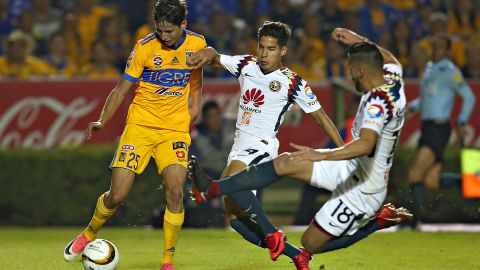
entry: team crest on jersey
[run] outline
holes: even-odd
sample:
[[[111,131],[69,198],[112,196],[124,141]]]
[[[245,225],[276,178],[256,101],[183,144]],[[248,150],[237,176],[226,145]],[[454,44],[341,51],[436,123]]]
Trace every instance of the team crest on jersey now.
[[[161,68],[161,63],[162,65],[163,60],[160,55],[155,55],[153,59],[154,69],[155,70],[157,70]]]
[[[274,92],[276,92],[280,90],[281,86],[280,82],[276,80],[269,82],[269,89]]]
[[[126,68],[125,68],[126,70],[129,69],[131,62],[133,59],[135,55],[135,50],[132,50],[132,51],[129,56],[126,63]]]
[[[119,162],[125,162],[126,156],[126,152],[122,152],[124,151],[120,152],[119,158]]]
[[[187,149],[187,144],[184,142],[173,142],[172,145],[173,150],[180,149]]]
[[[307,85],[306,86],[304,91],[306,96],[311,99],[315,99],[315,97],[316,97],[311,88]]]
[[[187,65],[191,65],[191,64],[188,60],[194,53],[194,51],[192,50],[186,50],[185,54],[186,62]]]
[[[384,113],[384,110],[382,106],[378,104],[373,104],[369,106],[367,110],[367,114],[368,114],[370,118],[378,118],[383,117]]]

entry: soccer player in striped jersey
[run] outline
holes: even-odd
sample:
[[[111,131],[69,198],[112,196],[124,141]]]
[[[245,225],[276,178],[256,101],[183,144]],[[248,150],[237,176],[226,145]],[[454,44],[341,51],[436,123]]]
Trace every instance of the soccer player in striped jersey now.
[[[86,131],[86,136],[89,140],[93,131],[101,130],[114,114],[132,87],[136,85],[134,98],[129,108],[125,127],[111,164],[112,174],[110,189],[99,197],[93,217],[87,227],[72,241],[66,247],[64,253],[65,260],[70,261],[80,254],[88,242],[92,241],[104,224],[128,195],[134,182],[135,176],[142,173],[153,156],[166,188],[166,206],[164,218],[164,252],[161,270],[174,270],[173,259],[178,238],[184,219],[184,210],[182,201],[189,147],[191,141],[189,133],[190,123],[199,115],[202,81],[202,70],[193,67],[187,60],[190,55],[207,46],[204,37],[185,29],[187,8],[184,0],[159,0],[155,6],[154,14],[157,30],[137,42],[127,62],[124,74],[107,99],[102,112],[98,120],[89,124]],[[193,102],[189,109],[189,96]]]
[[[280,180],[284,176],[295,178],[311,185],[332,191],[332,196],[320,209],[302,236],[303,249],[292,258],[298,270],[308,270],[311,254],[326,252],[346,247],[362,239],[377,230],[391,226],[410,218],[411,214],[404,209],[397,209],[389,204],[382,206],[387,192],[389,172],[392,165],[394,149],[399,139],[400,131],[403,125],[406,102],[403,86],[402,69],[398,61],[390,52],[368,41],[363,37],[347,29],[337,28],[331,33],[334,39],[350,46],[348,52],[348,66],[351,79],[362,96],[352,129],[352,142],[334,149],[318,149],[292,144],[299,151],[292,153],[285,153],[272,160],[248,168],[232,176],[219,180],[210,179],[202,173],[194,159],[190,164],[191,168],[189,173],[194,183],[192,190],[195,201],[200,202],[223,195],[231,195],[235,200],[263,230],[273,227],[256,200],[239,196],[248,190],[262,188]],[[283,238],[279,236],[273,248],[275,253],[288,252],[286,244],[283,248]]]
[[[287,53],[287,46],[291,33],[290,27],[284,23],[266,21],[258,31],[258,47],[257,56],[247,55],[238,55],[232,56],[219,54],[211,47],[201,50],[192,56],[191,62],[199,67],[208,63],[224,68],[238,78],[240,85],[240,96],[236,127],[237,128],[235,140],[226,165],[221,177],[231,176],[249,166],[272,160],[278,155],[279,142],[276,136],[286,113],[295,103],[305,112],[313,116],[329,137],[338,147],[342,146],[343,142],[336,128],[321,106],[316,96],[306,81],[287,67],[282,66],[282,57]],[[237,206],[237,201],[249,199],[256,200],[254,192],[246,191],[236,194],[229,194],[225,199],[225,204],[231,226],[248,241],[256,245],[269,248],[273,261],[282,253],[274,251],[279,241],[283,242],[283,233],[273,226],[266,226],[262,228],[248,215],[244,211],[247,207]],[[301,250],[287,243],[284,253],[292,259],[301,253]]]

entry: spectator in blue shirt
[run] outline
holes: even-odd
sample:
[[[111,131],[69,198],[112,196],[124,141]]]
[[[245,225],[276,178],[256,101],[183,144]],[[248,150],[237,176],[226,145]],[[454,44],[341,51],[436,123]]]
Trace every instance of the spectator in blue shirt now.
[[[410,103],[408,109],[413,112],[419,111],[422,123],[420,140],[417,152],[409,172],[409,182],[414,205],[413,214],[412,228],[416,228],[421,220],[421,215],[425,194],[425,187],[432,189],[437,189],[452,183],[451,177],[440,177],[443,160],[443,151],[449,140],[451,131],[450,122],[451,113],[455,100],[456,93],[462,98],[462,105],[460,113],[457,119],[456,131],[458,140],[461,146],[463,145],[464,127],[472,112],[475,102],[475,97],[465,81],[461,72],[447,57],[450,48],[451,42],[448,36],[443,34],[438,34],[432,37],[432,61],[427,63],[420,85],[420,97]]]

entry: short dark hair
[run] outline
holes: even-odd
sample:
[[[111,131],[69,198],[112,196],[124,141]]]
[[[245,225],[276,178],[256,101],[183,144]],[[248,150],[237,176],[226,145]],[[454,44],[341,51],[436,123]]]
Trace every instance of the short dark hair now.
[[[188,14],[187,7],[185,0],[158,0],[155,5],[154,16],[156,23],[162,22],[166,22],[180,26],[182,21],[186,20],[187,12]]]
[[[204,118],[209,110],[214,109],[220,110],[220,108],[218,104],[215,100],[209,100],[205,102],[202,107],[202,118],[203,116]]]
[[[348,60],[352,63],[356,62],[364,64],[381,70],[383,67],[384,60],[382,55],[378,47],[374,44],[370,42],[359,42],[353,44],[349,46],[348,51]]]
[[[277,38],[278,42],[281,47],[286,46],[290,38],[291,34],[291,30],[290,26],[286,24],[281,22],[277,22],[265,21],[263,25],[259,28],[258,33],[258,39],[259,39],[263,36],[268,36],[272,37]]]

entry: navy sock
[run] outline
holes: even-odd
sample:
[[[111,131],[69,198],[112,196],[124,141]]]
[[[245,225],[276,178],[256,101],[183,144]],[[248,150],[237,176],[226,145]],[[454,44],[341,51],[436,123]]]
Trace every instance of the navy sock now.
[[[234,229],[240,234],[242,235],[244,239],[253,244],[262,248],[266,248],[263,242],[264,237],[261,233],[260,229],[257,224],[256,224],[247,217],[239,217],[241,218],[234,219],[230,221],[230,226]],[[293,259],[293,257],[301,253],[301,250],[287,242],[285,242],[285,249],[283,253],[287,256]]]
[[[425,199],[425,192],[426,192],[424,184],[421,182],[416,182],[411,184],[410,183],[410,188],[411,194],[413,198],[413,203],[412,214],[413,214],[411,226],[416,227],[420,221],[421,219],[421,210],[423,206]]]
[[[380,229],[380,227],[376,220],[377,219],[372,219],[365,225],[358,230],[352,235],[334,239],[328,242],[322,250],[321,253],[324,253],[344,248],[348,247],[361,240],[369,235],[374,232]]]
[[[260,229],[257,224],[256,224],[247,217],[242,217],[230,220],[230,226],[241,235],[242,235],[244,239],[253,244],[262,248],[266,248],[263,242],[264,237],[261,233]],[[294,257],[302,252],[300,249],[285,241],[285,249],[282,253],[293,259]]]
[[[440,186],[441,188],[448,187],[454,185],[460,185],[461,183],[462,175],[459,173],[445,172],[440,175]]]
[[[257,199],[252,191],[248,190],[249,191],[242,191],[234,193],[228,194],[235,202],[250,218],[254,222],[259,226],[264,235],[277,231],[277,229],[271,223],[266,215]]]
[[[265,247],[263,243],[263,238],[265,237],[260,237],[254,230],[251,225],[253,225],[257,227],[259,226],[257,225],[251,221],[248,217],[245,218],[241,217],[243,218],[239,218],[231,220],[230,221],[230,226],[241,235],[244,239],[253,244],[263,248]]]
[[[224,195],[245,190],[253,190],[262,188],[271,184],[279,180],[280,178],[276,172],[273,165],[273,161],[268,161],[260,164],[248,167],[244,170],[234,175],[221,180],[216,181],[220,190],[220,193]]]
[[[284,249],[283,254],[287,256],[292,259],[293,259],[293,257],[301,253],[301,250],[298,248],[294,246],[287,242],[285,242],[285,251]]]

